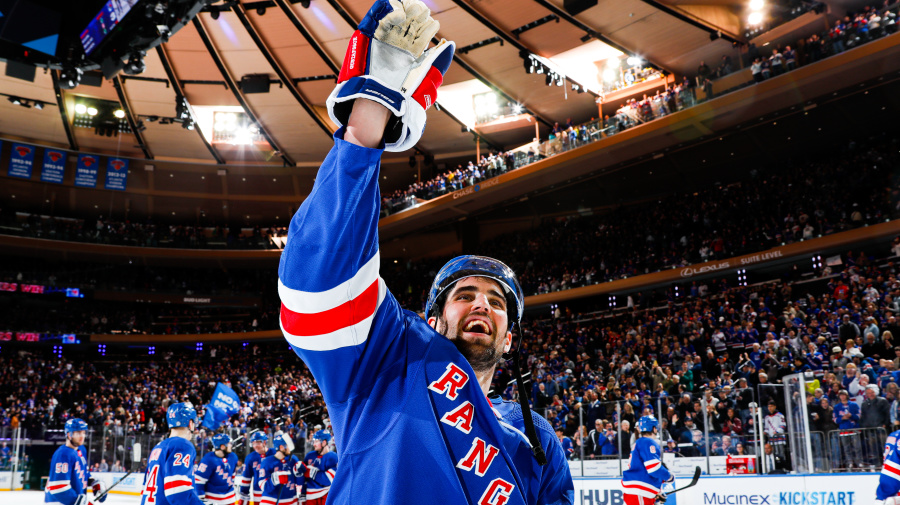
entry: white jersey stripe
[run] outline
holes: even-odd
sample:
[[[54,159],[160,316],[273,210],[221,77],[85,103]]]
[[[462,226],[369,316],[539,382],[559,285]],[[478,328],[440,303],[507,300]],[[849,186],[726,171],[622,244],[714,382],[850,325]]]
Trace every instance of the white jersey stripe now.
[[[373,314],[357,323],[327,334],[312,336],[299,336],[291,334],[280,322],[282,330],[287,341],[292,345],[302,349],[316,351],[328,351],[340,348],[354,346],[364,343],[367,339],[375,315],[374,311]],[[384,281],[378,278],[378,298],[375,310],[376,313],[386,295],[387,290]]]
[[[187,485],[177,485],[172,487],[168,487],[164,489],[165,496],[170,496],[187,491],[191,491],[194,489],[193,486]]]
[[[288,309],[300,313],[314,313],[323,312],[339,306],[357,297],[365,291],[378,277],[380,266],[380,252],[376,252],[374,256],[364,265],[360,268],[352,278],[326,291],[318,292],[306,292],[286,287],[279,278],[278,285],[278,290],[281,301]]]

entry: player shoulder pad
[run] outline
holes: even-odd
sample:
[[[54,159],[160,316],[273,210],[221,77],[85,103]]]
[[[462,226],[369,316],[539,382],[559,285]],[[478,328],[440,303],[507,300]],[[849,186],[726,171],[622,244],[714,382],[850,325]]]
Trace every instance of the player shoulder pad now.
[[[338,455],[334,452],[327,452],[323,457],[323,462],[326,466],[330,465],[333,466],[337,465],[338,461]]]
[[[173,449],[184,450],[188,450],[193,451],[196,455],[196,450],[193,444],[189,441],[183,438],[179,437],[174,437],[167,440],[171,441],[170,445]]]

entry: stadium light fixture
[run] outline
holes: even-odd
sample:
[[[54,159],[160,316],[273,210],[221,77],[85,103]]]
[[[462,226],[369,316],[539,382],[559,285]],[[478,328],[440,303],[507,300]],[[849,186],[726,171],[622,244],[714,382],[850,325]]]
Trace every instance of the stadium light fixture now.
[[[748,17],[748,24],[753,25],[757,25],[761,24],[763,20],[763,16],[762,12],[755,11],[750,13]]]
[[[760,11],[764,8],[765,4],[764,0],[750,0],[749,3],[749,7],[751,11]]]
[[[124,110],[120,109],[116,109],[114,112],[114,116],[118,119],[122,119],[125,117],[125,113]]]

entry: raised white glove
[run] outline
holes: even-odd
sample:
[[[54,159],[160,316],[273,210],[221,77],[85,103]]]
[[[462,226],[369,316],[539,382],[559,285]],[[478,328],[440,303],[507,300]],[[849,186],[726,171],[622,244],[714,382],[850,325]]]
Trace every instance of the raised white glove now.
[[[430,17],[430,11],[418,0],[377,0],[352,36],[336,86],[326,103],[329,116],[340,128],[347,125],[354,100],[363,98],[377,102],[390,110],[392,114],[384,133],[385,150],[397,152],[412,148],[421,137],[425,126],[427,109],[436,102],[438,90],[452,61],[455,43],[443,40],[433,48],[424,50],[439,28],[439,23]]]

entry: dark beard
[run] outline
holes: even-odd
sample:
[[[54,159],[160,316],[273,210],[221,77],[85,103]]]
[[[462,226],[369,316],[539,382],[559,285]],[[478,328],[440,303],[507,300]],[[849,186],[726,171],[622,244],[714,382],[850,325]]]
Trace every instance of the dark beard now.
[[[466,342],[462,337],[461,330],[457,329],[455,337],[451,341],[465,358],[476,373],[491,371],[501,359],[502,355],[495,346],[490,346],[483,348]],[[447,323],[442,317],[437,320],[437,332],[449,338],[449,327]]]

